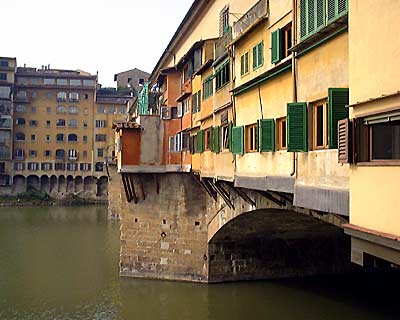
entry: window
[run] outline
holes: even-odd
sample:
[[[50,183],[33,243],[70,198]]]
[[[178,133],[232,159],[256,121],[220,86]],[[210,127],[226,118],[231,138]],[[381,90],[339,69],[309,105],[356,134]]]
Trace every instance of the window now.
[[[83,138],[83,142],[86,143],[87,143],[88,139],[87,135],[84,135]]]
[[[25,125],[25,119],[23,118],[17,118],[16,121],[16,125]]]
[[[56,135],[56,140],[57,142],[61,142],[64,141],[64,134],[60,133]]]
[[[97,142],[106,141],[106,135],[104,134],[96,134],[95,137],[95,141]]]
[[[348,13],[348,0],[300,0],[300,38],[303,39],[317,32],[323,28],[328,24],[332,22],[338,18]]]
[[[99,157],[103,157],[104,151],[104,149],[102,148],[98,148],[97,151],[97,156]]]
[[[374,124],[370,126],[370,160],[400,160],[400,120],[396,120],[398,121],[393,121]]]
[[[97,109],[97,113],[101,114],[106,113],[106,108],[103,106],[98,106]]]
[[[22,171],[25,170],[25,163],[14,163],[14,170],[18,171]]]
[[[39,169],[39,164],[35,162],[29,162],[28,165],[28,170],[30,170],[35,171]]]
[[[78,92],[70,92],[69,95],[69,101],[72,102],[78,102],[79,98],[79,96]]]
[[[183,106],[183,113],[186,114],[190,112],[190,100],[188,99],[186,99],[182,102]]]
[[[47,107],[46,110],[47,114],[50,114],[51,112],[51,107]]]
[[[57,119],[56,124],[57,127],[64,127],[65,125],[65,119]]]
[[[34,100],[37,96],[37,93],[34,91],[31,92],[31,96]]]
[[[61,102],[66,101],[67,97],[67,96],[66,92],[58,92],[57,95],[57,101],[60,101],[58,102],[63,101]]]
[[[68,85],[67,79],[56,79],[57,86],[58,85]]]
[[[88,100],[86,99],[88,99],[88,94],[86,94],[88,93],[84,94],[84,99]]]
[[[36,135],[35,134],[31,134],[31,141],[36,141]]]
[[[76,128],[77,126],[77,120],[75,119],[70,119],[68,125],[68,126],[72,128]]]
[[[78,140],[77,135],[75,134],[69,134],[68,137],[68,141],[73,142],[77,142]]]
[[[3,99],[10,99],[11,97],[11,88],[9,87],[0,87],[0,98]]]
[[[83,122],[83,127],[86,128],[88,127],[88,124],[86,120]]]
[[[313,119],[312,123],[313,133],[312,137],[313,143],[313,149],[323,149],[328,147],[328,132],[327,109],[327,105],[326,101],[321,101],[323,102],[318,102],[312,105]]]
[[[211,132],[211,128],[209,128],[204,130],[204,150],[211,150],[212,141],[210,140],[212,139]]]
[[[53,78],[44,78],[44,85],[54,85],[55,83],[55,79]]]
[[[51,123],[51,121],[50,120],[46,120],[46,127],[50,127]]]
[[[229,8],[227,5],[220,13],[219,21],[220,19],[219,26],[219,32],[220,36],[224,35],[224,34],[229,32],[230,29],[229,24]]]
[[[282,60],[290,55],[289,49],[291,48],[292,44],[292,27],[291,22],[281,29],[277,29],[271,33],[271,63],[275,64]]]
[[[85,159],[87,156],[87,152],[85,149],[82,153],[82,155]]]
[[[88,113],[88,108],[84,108],[83,110],[83,114],[87,115]]]
[[[171,107],[171,118],[173,119],[177,119],[178,117],[178,108],[176,107]]]
[[[276,120],[276,142],[277,150],[285,150],[286,148],[286,117],[283,117]]]
[[[200,112],[201,110],[201,91],[197,91],[192,97],[192,112],[195,113]]]
[[[46,171],[52,170],[52,163],[43,162],[45,163],[41,163],[41,170]]]
[[[65,114],[66,112],[66,107],[64,106],[57,106],[56,112],[58,113],[56,114]]]
[[[93,80],[83,80],[83,86],[93,86],[95,85],[95,81]]]
[[[111,106],[107,108],[107,113],[110,114],[115,114],[116,112],[116,107]]]
[[[0,143],[2,144],[10,142],[11,136],[11,131],[7,131],[9,130],[5,131],[0,131]]]
[[[227,125],[225,125],[221,127],[221,133],[222,149],[227,150],[225,149],[229,149],[229,126]]]
[[[230,80],[230,65],[229,60],[216,70],[216,90],[218,90],[225,86]]]
[[[98,172],[102,172],[103,170],[103,166],[104,166],[103,162],[97,162],[95,165],[95,171]]]
[[[5,159],[9,159],[10,157],[10,148],[7,146],[0,146],[0,159],[5,160]]]
[[[90,171],[91,169],[91,164],[89,163],[81,163],[80,166],[80,170],[83,171]]]
[[[233,154],[242,155],[244,152],[244,126],[236,126],[231,128],[231,150]]]
[[[253,70],[254,70],[262,66],[264,62],[264,42],[262,41],[255,46],[254,46],[252,50],[253,54],[252,59],[253,57]]]
[[[15,138],[16,136],[16,141],[25,141],[25,134],[20,132],[17,132]]]
[[[45,150],[44,152],[44,156],[47,157],[51,156],[51,150]]]
[[[16,160],[23,160],[24,158],[24,150],[22,149],[15,149],[14,155]]]
[[[245,75],[249,73],[249,52],[247,52],[241,56],[241,67],[240,72],[241,76]]]
[[[7,73],[0,73],[0,80],[7,80]]]
[[[65,170],[65,163],[55,163],[55,170],[61,171]]]
[[[70,106],[69,109],[69,114],[78,114],[78,108],[75,106]]]
[[[29,124],[30,122],[30,126],[35,127],[37,127],[38,123],[38,121],[36,120],[30,120]]]
[[[69,161],[70,160],[76,160],[77,158],[78,153],[76,149],[70,149],[68,152]]]
[[[8,67],[9,66],[9,62],[6,60],[1,60],[0,62],[0,66],[3,67]]]
[[[73,86],[82,86],[82,81],[79,79],[70,79],[70,85]]]
[[[106,126],[106,120],[96,120],[95,123],[96,128],[105,128]]]
[[[67,163],[67,170],[70,171],[74,171],[78,170],[78,164],[76,163]]]
[[[37,111],[36,107],[32,106],[31,109],[31,113],[36,113],[36,109]]]
[[[29,156],[32,157],[36,157],[37,155],[37,151],[35,150],[29,150]]]
[[[49,92],[47,94],[47,99],[52,99],[52,94],[53,93]]]
[[[65,157],[65,150],[61,149],[57,149],[55,155],[56,155],[56,159],[64,159]]]
[[[206,79],[203,83],[203,100],[205,100],[211,96],[213,95],[213,77],[211,76],[207,78]]]
[[[119,110],[119,114],[125,114],[126,110],[126,107],[120,107]]]
[[[245,144],[246,152],[252,152],[257,151],[258,132],[257,128],[258,130],[257,124],[254,124],[246,126],[245,137]]]
[[[24,105],[16,105],[15,111],[19,113],[25,113],[26,111],[26,106]]]

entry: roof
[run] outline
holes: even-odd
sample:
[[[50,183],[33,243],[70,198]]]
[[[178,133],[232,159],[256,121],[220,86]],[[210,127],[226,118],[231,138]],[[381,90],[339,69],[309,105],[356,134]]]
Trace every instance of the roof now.
[[[132,69],[124,71],[114,74],[114,81],[117,81],[117,76],[122,74],[134,72],[141,73],[142,75],[145,74],[147,78],[151,75],[148,72],[141,70],[137,68],[133,68],[135,69]]]

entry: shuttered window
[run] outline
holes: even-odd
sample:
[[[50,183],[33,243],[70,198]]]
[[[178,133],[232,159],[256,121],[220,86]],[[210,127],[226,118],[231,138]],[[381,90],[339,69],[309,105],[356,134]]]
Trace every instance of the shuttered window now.
[[[203,130],[199,130],[197,133],[197,150],[195,150],[199,153],[202,153],[204,150],[204,132]]]
[[[275,124],[274,119],[261,119],[263,120],[259,120],[259,151],[263,152],[274,151],[275,149]]]
[[[244,127],[242,126],[236,126],[231,128],[231,152],[234,154],[240,154],[240,155],[244,153]]]
[[[245,75],[249,73],[249,52],[247,52],[241,56],[241,76]]]
[[[213,150],[215,153],[219,153],[220,151],[220,128],[219,126],[215,126],[213,132]]]
[[[282,30],[278,29],[274,31],[273,31],[271,35],[271,61],[272,63],[276,63],[280,61],[281,59],[281,41],[280,37],[281,31]]]
[[[348,0],[300,0],[300,38],[303,39],[309,36],[323,28],[328,24],[332,22],[342,16],[348,13]]]
[[[351,127],[351,123],[349,119],[343,119],[338,122],[338,163],[351,163],[352,161],[352,140]]]
[[[256,69],[262,66],[264,62],[264,45],[263,41],[254,46],[253,49],[253,69]]]
[[[347,106],[349,103],[349,92],[348,88],[328,88],[328,121],[329,125],[328,144],[329,148],[338,148],[338,121],[344,119],[348,118],[349,115]]]
[[[287,151],[292,152],[296,152],[298,151],[303,152],[307,152],[307,106],[305,102],[301,102],[299,103],[291,103],[287,104]]]

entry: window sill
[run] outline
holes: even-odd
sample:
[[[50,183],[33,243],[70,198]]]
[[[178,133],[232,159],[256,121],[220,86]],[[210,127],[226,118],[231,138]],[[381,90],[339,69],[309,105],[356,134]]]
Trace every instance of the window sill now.
[[[361,167],[378,166],[400,166],[400,160],[377,160],[379,161],[361,162],[356,163],[356,165]]]
[[[254,71],[259,69],[265,64],[261,64],[261,65],[255,67],[254,66],[252,70]]]

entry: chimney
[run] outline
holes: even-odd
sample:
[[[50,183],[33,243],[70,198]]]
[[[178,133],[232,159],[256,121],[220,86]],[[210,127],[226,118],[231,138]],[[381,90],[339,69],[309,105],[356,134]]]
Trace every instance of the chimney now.
[[[47,69],[50,70],[50,64],[48,64]]]

